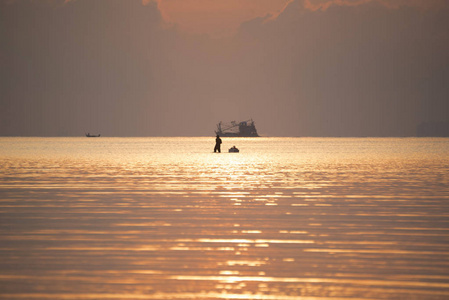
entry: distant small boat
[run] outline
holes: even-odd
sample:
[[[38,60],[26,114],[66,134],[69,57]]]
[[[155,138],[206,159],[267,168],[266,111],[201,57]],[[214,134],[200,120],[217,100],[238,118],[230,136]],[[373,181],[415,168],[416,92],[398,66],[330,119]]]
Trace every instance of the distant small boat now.
[[[234,153],[232,152],[237,153],[239,152],[239,149],[234,146],[228,150],[230,153]]]
[[[99,137],[102,135],[100,134],[96,135],[92,135],[89,133],[85,134],[86,136],[87,137]]]

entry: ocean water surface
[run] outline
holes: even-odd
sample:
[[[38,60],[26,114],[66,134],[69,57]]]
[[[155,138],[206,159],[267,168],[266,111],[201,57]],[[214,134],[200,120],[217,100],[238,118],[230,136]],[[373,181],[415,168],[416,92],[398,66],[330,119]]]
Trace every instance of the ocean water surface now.
[[[449,299],[449,138],[223,138],[222,153],[213,153],[214,138],[3,138],[0,142],[0,299],[298,299],[302,300],[371,299]],[[233,144],[241,153],[226,153]]]

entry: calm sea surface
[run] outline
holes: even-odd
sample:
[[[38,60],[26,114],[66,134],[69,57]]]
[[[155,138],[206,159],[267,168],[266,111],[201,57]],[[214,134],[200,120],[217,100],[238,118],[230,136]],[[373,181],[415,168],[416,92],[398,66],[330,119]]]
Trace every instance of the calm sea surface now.
[[[0,299],[303,299],[449,299],[449,139],[405,138],[233,138],[223,138],[223,154],[213,153],[214,138],[102,138],[0,138]],[[240,148],[240,153],[226,153],[233,144]]]

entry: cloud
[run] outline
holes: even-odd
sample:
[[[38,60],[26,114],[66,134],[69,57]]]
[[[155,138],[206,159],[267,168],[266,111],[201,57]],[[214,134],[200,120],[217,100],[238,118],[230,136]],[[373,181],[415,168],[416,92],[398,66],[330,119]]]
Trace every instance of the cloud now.
[[[313,11],[320,10],[325,10],[332,6],[357,6],[370,3],[379,3],[389,8],[396,9],[406,6],[410,7],[427,8],[425,9],[434,8],[440,8],[446,6],[448,6],[448,2],[444,0],[300,0],[304,3],[304,7],[308,9]]]
[[[248,0],[244,1],[238,0],[143,0],[143,4],[156,3],[163,18],[166,23],[176,27],[182,31],[197,34],[206,34],[217,37],[229,36],[236,33],[240,25],[251,20],[261,18],[267,21],[276,19],[286,8],[290,3],[295,2],[304,8],[311,11],[325,10],[333,6],[357,6],[372,3],[379,3],[386,7],[393,9],[397,9],[403,6],[424,8],[428,9],[433,8],[440,8],[448,5],[447,0]]]
[[[401,7],[415,7],[425,9],[437,9],[449,6],[448,0],[248,0],[244,1],[238,0],[141,0],[143,5],[147,5],[156,3],[165,25],[174,27],[184,32],[196,34],[205,34],[215,37],[228,37],[236,33],[241,25],[252,20],[259,19],[266,21],[271,21],[276,19],[290,4],[294,3],[302,8],[312,11],[324,11],[330,7],[341,6],[357,6],[372,3],[377,3],[392,9],[398,9]],[[46,0],[53,3],[62,1],[66,3],[78,0]]]

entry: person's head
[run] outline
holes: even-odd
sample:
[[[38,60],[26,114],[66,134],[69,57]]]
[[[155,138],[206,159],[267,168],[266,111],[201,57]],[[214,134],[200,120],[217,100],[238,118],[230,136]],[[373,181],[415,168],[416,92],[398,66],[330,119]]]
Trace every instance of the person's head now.
[[[219,135],[217,133],[216,137],[219,138]]]

